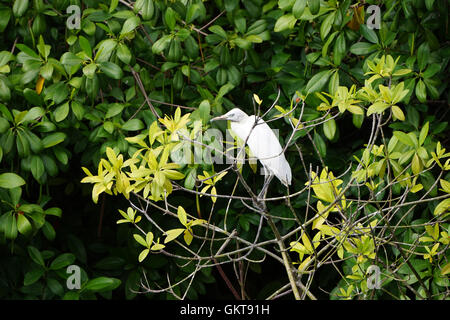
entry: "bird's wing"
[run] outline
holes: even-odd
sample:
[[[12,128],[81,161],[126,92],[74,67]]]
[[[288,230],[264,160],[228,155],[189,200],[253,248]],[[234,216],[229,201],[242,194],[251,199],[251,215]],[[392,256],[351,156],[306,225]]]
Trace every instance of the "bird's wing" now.
[[[232,129],[241,139],[245,141],[250,133],[247,143],[253,155],[260,160],[261,163],[268,169],[275,174],[275,175],[283,184],[288,185],[291,183],[291,170],[290,166],[282,152],[282,148],[277,137],[270,127],[262,120],[259,120],[258,124],[251,130],[252,127],[255,122],[255,116],[249,116],[245,122],[241,123],[232,124]]]

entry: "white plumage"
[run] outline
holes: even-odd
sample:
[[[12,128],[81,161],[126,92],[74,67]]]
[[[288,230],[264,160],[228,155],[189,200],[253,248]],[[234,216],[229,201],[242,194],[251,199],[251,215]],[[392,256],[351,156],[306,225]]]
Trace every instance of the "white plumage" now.
[[[255,126],[256,116],[249,116],[244,112],[238,108],[234,108],[225,114],[219,117],[213,118],[212,121],[219,120],[231,120],[231,130],[241,139],[246,142],[252,153],[263,165],[266,177],[270,175],[274,175],[286,186],[291,184],[292,175],[290,166],[286,159],[281,146],[276,136],[272,130],[262,118],[258,122]]]

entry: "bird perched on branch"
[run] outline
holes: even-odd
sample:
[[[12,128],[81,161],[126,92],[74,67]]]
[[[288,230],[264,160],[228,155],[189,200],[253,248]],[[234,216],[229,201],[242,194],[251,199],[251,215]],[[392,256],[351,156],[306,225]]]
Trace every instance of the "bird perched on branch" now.
[[[246,143],[252,153],[262,164],[264,169],[265,179],[264,185],[258,197],[264,194],[270,182],[274,175],[286,186],[291,184],[292,175],[290,166],[286,159],[281,146],[275,134],[263,119],[258,118],[254,115],[249,116],[243,111],[238,108],[234,108],[221,116],[211,119],[211,121],[223,120],[227,120],[231,121],[231,128],[236,135]]]

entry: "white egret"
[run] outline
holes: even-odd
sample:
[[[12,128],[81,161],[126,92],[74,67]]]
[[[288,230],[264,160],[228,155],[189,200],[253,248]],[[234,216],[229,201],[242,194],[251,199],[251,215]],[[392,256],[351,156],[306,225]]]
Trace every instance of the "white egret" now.
[[[262,164],[264,169],[265,179],[264,185],[259,196],[263,195],[270,182],[274,175],[286,186],[291,184],[292,175],[290,166],[286,159],[281,146],[275,134],[263,119],[259,118],[256,124],[257,117],[255,115],[249,116],[243,111],[238,108],[234,108],[221,116],[211,119],[211,121],[223,120],[227,120],[231,121],[231,129],[239,138],[246,142],[251,152]]]

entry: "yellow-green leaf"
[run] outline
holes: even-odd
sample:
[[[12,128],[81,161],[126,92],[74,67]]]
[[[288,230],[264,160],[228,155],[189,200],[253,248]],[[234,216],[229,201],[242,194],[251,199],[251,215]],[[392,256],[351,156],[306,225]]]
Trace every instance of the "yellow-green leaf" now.
[[[198,225],[205,224],[207,223],[207,221],[203,219],[195,219],[197,220],[192,220],[189,224],[190,227]]]
[[[185,226],[187,225],[187,215],[183,207],[182,206],[178,206],[178,209],[177,214],[180,222]]]
[[[448,263],[441,268],[441,275],[446,275],[450,273],[450,262]]]
[[[421,170],[421,166],[419,157],[418,156],[416,152],[413,157],[412,164],[412,170],[415,175],[419,174]]]
[[[143,246],[147,247],[147,243],[143,237],[141,235],[137,234],[133,234],[134,239],[140,244]]]
[[[450,182],[446,181],[447,180],[440,179],[440,184],[444,192],[449,193],[450,193]]]
[[[181,228],[175,228],[177,229],[173,229],[166,231],[166,239],[165,237],[164,243],[167,243],[174,240],[175,239],[185,231],[185,229]]]
[[[188,230],[185,230],[184,235],[184,239],[187,245],[191,245],[189,244],[191,243],[193,238],[192,231],[190,229],[186,229]]]
[[[138,258],[139,262],[142,262],[147,256],[149,252],[149,249],[145,249],[140,253]]]
[[[434,215],[436,216],[440,215],[449,210],[450,206],[450,198],[447,198],[439,203],[436,207],[434,211]]]
[[[148,232],[146,236],[145,243],[146,241],[147,247],[150,247],[152,244],[154,236],[152,232]]]
[[[308,251],[308,252],[312,253],[313,252],[313,248],[311,243],[307,235],[306,236],[306,232],[304,232],[302,236],[302,240],[303,244]]]
[[[398,106],[394,105],[393,107],[392,105],[392,111],[395,118],[399,120],[404,121],[405,119],[404,113],[403,112]]]
[[[157,251],[162,249],[166,247],[163,244],[157,243],[155,244],[151,247],[152,252],[153,251]]]

